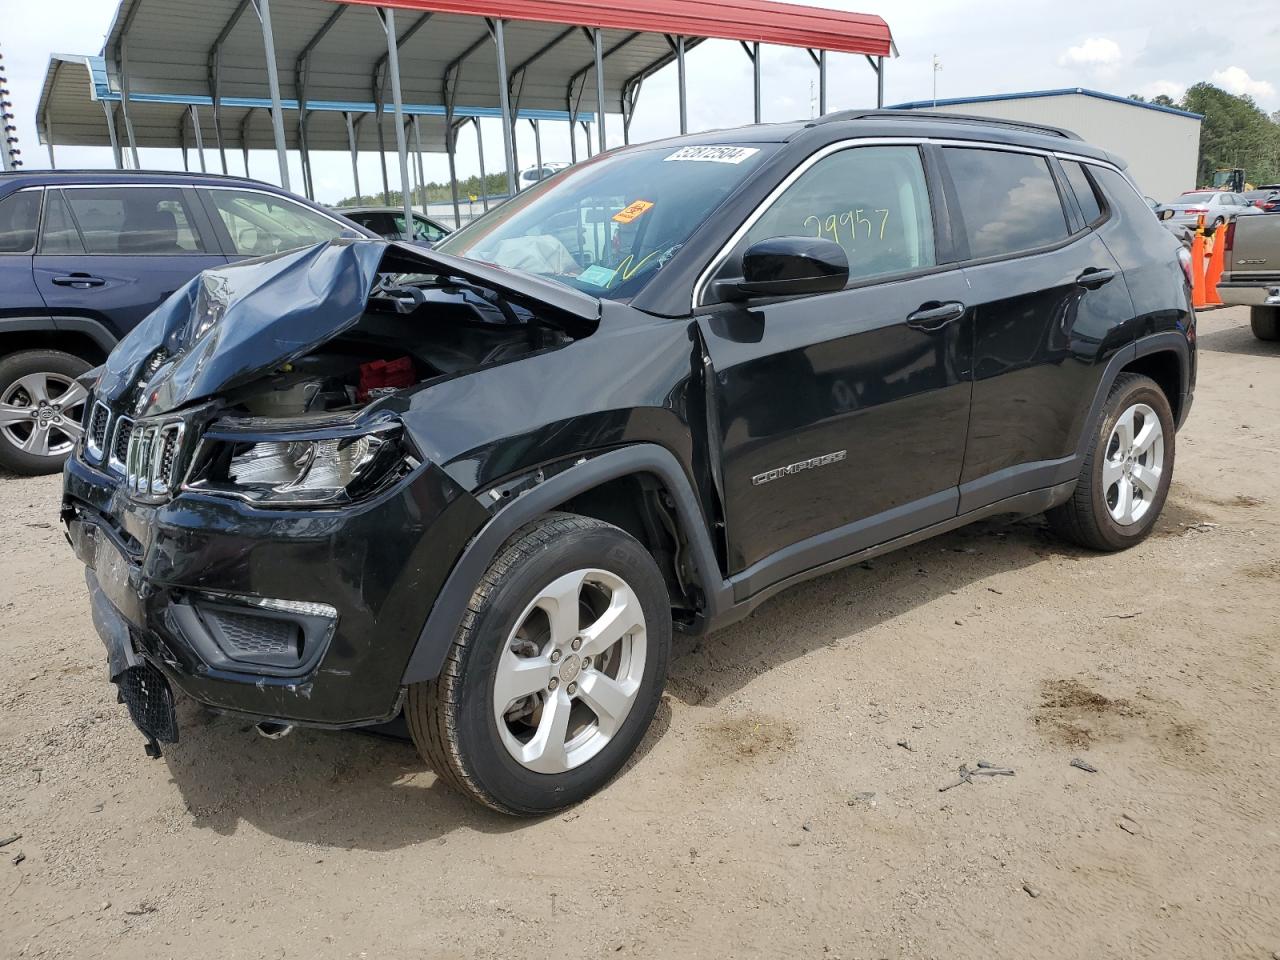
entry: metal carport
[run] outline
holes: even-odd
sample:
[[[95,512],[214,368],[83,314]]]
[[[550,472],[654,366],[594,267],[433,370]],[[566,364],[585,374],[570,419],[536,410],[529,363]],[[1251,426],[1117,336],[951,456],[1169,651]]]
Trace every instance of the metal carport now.
[[[376,116],[375,133],[381,147],[385,136],[382,118],[390,105],[402,183],[409,184],[406,103],[434,104],[443,109],[445,144],[457,204],[454,155],[461,103],[473,108],[496,108],[501,118],[509,189],[514,192],[517,166],[513,123],[533,110],[563,111],[574,124],[584,109],[600,114],[597,132],[600,148],[605,146],[604,114],[612,107],[623,116],[624,140],[643,79],[674,60],[678,67],[681,132],[687,129],[684,53],[706,37],[739,41],[754,64],[755,117],[761,115],[760,44],[808,48],[819,74],[819,110],[826,112],[826,54],[835,51],[865,56],[877,75],[877,104],[882,103],[884,60],[895,52],[889,27],[881,17],[763,0],[648,0],[384,0],[122,0],[102,52],[111,87],[119,92],[126,141],[134,148],[133,103],[144,93],[209,96],[213,142],[225,147],[224,112],[232,97],[261,97],[267,91],[282,185],[288,187],[286,101],[297,105],[297,138],[309,193],[314,103],[352,100],[354,91],[366,91]]]

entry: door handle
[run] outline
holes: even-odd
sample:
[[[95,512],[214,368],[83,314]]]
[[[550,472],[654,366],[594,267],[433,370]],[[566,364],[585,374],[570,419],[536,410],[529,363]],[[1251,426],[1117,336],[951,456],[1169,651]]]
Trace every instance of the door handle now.
[[[1114,278],[1116,274],[1115,270],[1107,268],[1088,268],[1076,278],[1077,285],[1089,289],[1097,289]]]
[[[69,275],[52,277],[52,281],[55,285],[72,287],[78,289],[84,289],[106,285],[102,278],[82,273],[74,273]]]
[[[921,305],[921,307],[906,317],[907,326],[927,332],[933,332],[939,330],[963,316],[967,309],[964,304],[956,301],[941,303],[933,301]]]

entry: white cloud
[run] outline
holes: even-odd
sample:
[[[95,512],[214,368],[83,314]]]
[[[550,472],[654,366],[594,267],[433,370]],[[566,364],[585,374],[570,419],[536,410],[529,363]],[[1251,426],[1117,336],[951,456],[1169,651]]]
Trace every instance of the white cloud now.
[[[1186,90],[1185,85],[1165,80],[1159,80],[1142,85],[1137,92],[1141,95],[1149,99],[1162,94],[1167,96],[1176,101],[1181,99]]]
[[[1231,66],[1223,70],[1214,72],[1211,76],[1211,81],[1229,92],[1238,95],[1248,95],[1258,99],[1269,99],[1276,96],[1276,89],[1273,84],[1265,80],[1254,80],[1245,69],[1237,66]]]
[[[1087,38],[1082,44],[1068,48],[1058,59],[1058,65],[1066,67],[1084,67],[1099,72],[1104,72],[1115,66],[1122,58],[1121,49],[1115,41],[1104,37]]]

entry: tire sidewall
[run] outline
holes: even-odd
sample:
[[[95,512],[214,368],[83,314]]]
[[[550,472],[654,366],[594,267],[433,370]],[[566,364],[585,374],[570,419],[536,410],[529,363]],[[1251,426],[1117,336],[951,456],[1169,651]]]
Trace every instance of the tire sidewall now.
[[[12,354],[0,359],[0,396],[4,395],[17,380],[33,373],[53,373],[73,380],[91,368],[91,364],[77,356],[56,350],[30,350]],[[0,468],[25,476],[44,475],[59,472],[67,455],[40,456],[22,451],[7,438],[0,434]]]
[[[1158,520],[1166,500],[1173,473],[1176,446],[1174,418],[1166,396],[1154,382],[1143,377],[1113,395],[1108,404],[1097,435],[1092,467],[1093,512],[1097,519],[1098,530],[1112,548],[1123,549],[1146,538]],[[1164,450],[1161,476],[1155,500],[1139,522],[1129,525],[1121,525],[1114,520],[1106,503],[1106,489],[1102,476],[1109,438],[1121,414],[1136,404],[1144,404],[1155,411],[1162,428]]]
[[[470,777],[503,806],[524,814],[547,813],[582,800],[603,786],[623,767],[641,741],[655,713],[664,685],[671,640],[670,602],[662,575],[644,547],[620,529],[602,526],[591,530],[561,535],[536,552],[523,557],[505,573],[470,625],[472,636],[463,659],[456,720],[458,744]],[[540,590],[560,576],[584,568],[599,568],[623,578],[636,593],[645,617],[647,646],[645,666],[637,698],[618,732],[598,754],[576,768],[560,774],[543,774],[528,770],[512,757],[501,739],[494,714],[493,691],[500,652],[520,616]]]

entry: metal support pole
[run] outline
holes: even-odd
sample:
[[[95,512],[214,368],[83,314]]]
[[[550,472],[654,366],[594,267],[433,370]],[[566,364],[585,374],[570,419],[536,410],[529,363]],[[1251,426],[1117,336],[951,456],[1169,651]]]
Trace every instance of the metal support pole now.
[[[248,129],[250,121],[256,108],[252,108],[247,110],[242,120],[240,130],[240,138],[242,150],[242,156],[246,177],[250,177],[249,164],[249,148]]]
[[[819,116],[827,114],[827,51],[824,49],[819,51]]]
[[[605,84],[603,60],[603,37],[601,28],[593,29],[594,65],[596,79],[597,109],[597,127],[599,151],[603,152],[607,149],[606,138],[605,109]]]
[[[185,118],[179,122],[179,143],[183,166],[185,172],[190,172],[186,135],[185,122]]]
[[[580,122],[584,132],[584,138],[586,142],[587,158],[590,159],[593,155],[591,132],[591,125],[589,121],[584,120]]]
[[[53,130],[52,126],[47,110],[44,117],[44,122],[47,144],[50,170],[56,169],[56,165],[54,151]]]
[[[115,169],[122,169],[123,161],[121,149],[115,125],[115,118],[113,105],[106,100],[101,101],[106,121],[107,129],[112,152]]]
[[[413,235],[413,220],[411,202],[411,185],[410,181],[403,105],[398,60],[398,47],[393,7],[377,8],[382,19],[387,42],[388,58],[388,68],[390,75],[396,132],[396,139],[402,195],[402,204],[406,220],[405,227],[410,239]]]
[[[253,0],[261,21],[265,58],[271,102],[271,116],[281,184],[285,190],[291,190],[288,167],[286,143],[270,10],[270,0]]]
[[[534,131],[535,149],[535,158],[539,173],[539,182],[542,178],[542,165],[543,167],[540,131],[540,124],[539,120],[535,119],[530,121]]]
[[[885,59],[882,55],[877,58],[877,108],[883,108],[884,102],[884,77]]]
[[[685,40],[684,36],[677,36],[676,41],[676,51],[678,74],[679,111],[679,128],[682,135],[688,133],[687,114],[687,96],[685,50]]]
[[[213,75],[212,90],[212,120],[221,166],[221,171],[225,176],[228,172],[227,159],[221,129],[221,72],[222,50],[221,43],[215,48],[212,70]]]
[[[478,117],[473,117],[476,133],[480,172],[480,180],[482,204],[482,209],[487,212],[489,208],[489,202],[482,133],[482,126]]]
[[[761,64],[760,42],[754,42],[751,57],[753,65],[754,124],[760,124],[762,120]]]
[[[504,153],[507,170],[507,179],[508,195],[512,196],[516,193],[514,138],[514,130],[511,112],[504,32],[504,21],[500,18],[492,21],[492,31],[496,49],[500,105],[504,145]]]
[[[200,169],[203,174],[207,172],[205,159],[202,134],[197,105],[192,103],[189,109],[194,133],[195,145],[199,159]]]
[[[358,168],[358,154],[355,124],[351,112],[343,112],[347,134],[352,170],[356,202],[359,204],[361,197]]]
[[[135,136],[129,111],[129,89],[127,65],[127,37],[122,37],[117,50],[117,55],[120,77],[121,108],[125,127],[126,135],[129,145],[133,168],[140,169]]]
[[[423,212],[425,213],[428,200],[426,183],[422,141],[420,128],[419,117],[415,115],[412,120],[417,166],[417,178],[422,194],[422,200]]]
[[[456,143],[457,127],[450,117],[446,126],[446,151],[449,170],[450,183],[455,229],[461,228],[460,205],[456,167]],[[452,113],[449,109],[447,116]]]

